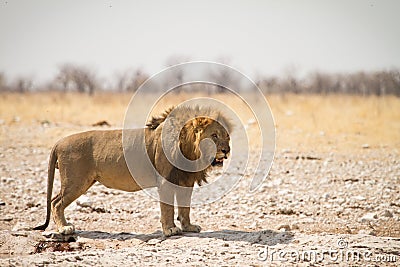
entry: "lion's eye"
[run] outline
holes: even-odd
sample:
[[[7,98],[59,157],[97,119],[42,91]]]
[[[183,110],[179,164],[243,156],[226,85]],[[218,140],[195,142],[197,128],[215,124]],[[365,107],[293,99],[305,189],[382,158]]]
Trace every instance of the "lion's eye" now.
[[[218,137],[217,134],[213,133],[215,134],[210,135],[212,136],[212,138],[216,139]]]

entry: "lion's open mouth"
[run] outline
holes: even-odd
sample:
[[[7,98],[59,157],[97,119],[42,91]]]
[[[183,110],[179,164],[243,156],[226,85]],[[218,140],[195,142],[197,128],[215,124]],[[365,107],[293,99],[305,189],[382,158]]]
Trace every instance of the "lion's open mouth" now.
[[[214,159],[211,164],[213,166],[223,166],[223,164],[224,158],[219,158],[221,159],[214,158]]]

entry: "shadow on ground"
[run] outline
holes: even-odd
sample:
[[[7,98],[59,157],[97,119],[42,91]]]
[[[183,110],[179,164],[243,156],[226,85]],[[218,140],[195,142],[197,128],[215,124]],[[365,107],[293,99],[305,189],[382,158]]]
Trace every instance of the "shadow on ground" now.
[[[137,239],[147,243],[150,240],[157,239],[161,242],[167,239],[173,240],[174,239],[179,239],[184,237],[201,238],[210,238],[219,239],[225,241],[243,241],[252,244],[258,244],[270,246],[273,246],[277,244],[285,244],[290,243],[294,236],[294,234],[290,232],[278,232],[270,230],[266,230],[251,232],[232,230],[222,230],[218,231],[207,231],[199,233],[185,233],[181,235],[165,238],[160,230],[150,234],[121,233],[112,233],[97,231],[78,231],[74,236],[96,240],[101,239],[106,239],[124,241],[124,240]]]

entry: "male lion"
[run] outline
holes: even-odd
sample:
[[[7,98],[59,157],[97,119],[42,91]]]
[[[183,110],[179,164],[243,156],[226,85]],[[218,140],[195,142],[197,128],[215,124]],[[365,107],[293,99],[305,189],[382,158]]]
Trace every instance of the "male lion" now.
[[[34,230],[45,230],[49,224],[51,211],[58,230],[62,234],[72,234],[75,230],[74,226],[66,221],[64,214],[64,209],[85,192],[97,181],[107,187],[132,192],[138,191],[150,187],[157,187],[160,198],[161,220],[164,236],[178,235],[182,232],[197,232],[201,230],[200,226],[191,224],[189,215],[192,189],[195,183],[206,182],[206,175],[211,166],[221,166],[231,150],[229,144],[231,127],[229,121],[218,111],[196,107],[181,106],[174,109],[169,109],[159,117],[153,117],[145,129],[92,131],[75,134],[64,138],[57,142],[53,148],[50,155],[48,170],[47,201],[47,212],[45,224],[34,228]],[[193,161],[200,158],[201,154],[199,147],[200,142],[207,137],[215,143],[216,155],[209,162],[205,169],[193,172],[177,168],[168,160],[163,150],[161,132],[167,120],[177,125],[184,125],[180,131],[176,146],[186,159]],[[53,199],[52,192],[55,168],[59,169],[61,181],[61,190]],[[178,217],[182,230],[174,224],[174,198],[176,194],[178,209]],[[125,154],[123,150],[123,138],[127,140],[129,145]],[[134,172],[135,180],[131,174],[129,166],[135,165],[138,171]],[[125,155],[132,155],[135,160],[127,164]],[[190,190],[176,190],[176,184]],[[150,163],[151,169],[146,164],[146,159]],[[145,151],[136,147],[143,147],[145,143]],[[128,161],[133,158],[129,156]],[[141,141],[142,146],[138,145]]]

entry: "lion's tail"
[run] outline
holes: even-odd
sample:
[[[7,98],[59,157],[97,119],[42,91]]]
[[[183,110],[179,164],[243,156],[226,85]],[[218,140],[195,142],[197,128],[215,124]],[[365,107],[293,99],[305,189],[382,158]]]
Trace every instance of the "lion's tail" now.
[[[48,226],[50,221],[51,209],[51,200],[53,187],[54,177],[57,160],[57,156],[56,151],[57,145],[55,145],[52,150],[50,154],[49,164],[48,169],[48,173],[47,194],[47,209],[46,220],[44,224],[33,228],[33,230],[45,230]]]

